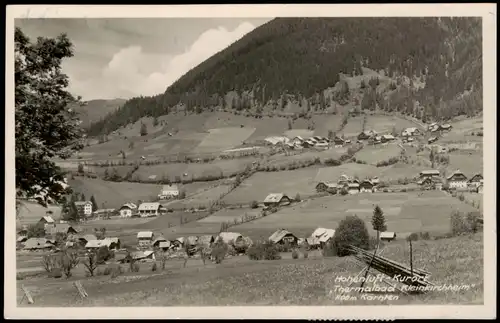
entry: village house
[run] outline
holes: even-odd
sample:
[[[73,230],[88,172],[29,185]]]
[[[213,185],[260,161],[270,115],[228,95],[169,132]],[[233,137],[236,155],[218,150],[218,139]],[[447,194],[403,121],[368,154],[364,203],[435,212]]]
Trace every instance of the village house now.
[[[97,209],[94,213],[93,211],[93,215],[99,219],[104,218],[102,219],[107,219],[115,215],[116,213],[116,209],[112,208],[107,208],[105,209]]]
[[[390,142],[395,140],[395,137],[393,135],[387,134],[386,135],[382,135],[381,138],[381,142],[383,143]]]
[[[298,136],[294,137],[291,141],[291,142],[294,146],[303,145],[301,144],[305,141],[304,140],[301,136]]]
[[[159,247],[159,246],[161,242],[164,242],[169,241],[167,239],[162,236],[158,236],[153,240],[152,245],[154,247]]]
[[[431,144],[437,141],[438,139],[437,137],[433,136],[434,137],[430,137],[428,140],[428,144]]]
[[[125,204],[121,206],[119,210],[120,216],[121,218],[125,218],[132,217],[137,211],[137,206],[133,203],[125,203]]]
[[[442,124],[444,125],[440,125],[439,130],[448,131],[450,131],[452,128],[453,127],[449,124]]]
[[[172,245],[170,241],[160,241],[157,246],[157,248],[163,251],[166,251],[172,247]]]
[[[315,146],[315,147],[320,148],[327,149],[329,147],[329,143],[325,142],[318,142]]]
[[[377,135],[377,132],[376,132],[372,130],[365,130],[367,131],[362,131],[357,137],[358,140],[367,140]]]
[[[163,207],[160,203],[156,202],[144,202],[146,203],[141,203],[138,208],[138,212],[140,217],[152,217],[161,215],[164,211]]]
[[[418,136],[420,134],[420,130],[418,128],[414,127],[410,127],[403,130],[401,136],[403,137]]]
[[[478,174],[480,173],[474,175],[469,179],[468,184],[468,186],[475,190],[481,183],[482,185],[483,178],[482,174]]]
[[[58,233],[66,234],[67,235],[78,234],[78,230],[66,223],[58,223],[53,226],[46,228],[49,229],[45,231],[47,235],[51,235],[54,239],[56,235]]]
[[[484,186],[482,182],[481,182],[479,186],[477,188],[477,193],[479,194],[483,194],[483,186]]]
[[[380,240],[381,240],[389,242],[396,239],[396,233],[394,232],[380,232],[380,237],[379,235]]]
[[[338,187],[336,183],[325,182],[321,182],[316,185],[316,190],[318,193],[321,192],[327,192],[331,194],[335,194],[337,193],[337,189]]]
[[[336,136],[333,140],[335,147],[340,148],[338,147],[343,147],[344,143],[345,145],[345,140],[342,138],[338,136]]]
[[[220,232],[219,235],[215,239],[214,243],[218,243],[217,242],[222,240],[225,243],[231,245],[235,243],[238,240],[243,238],[242,234],[235,232]]]
[[[92,234],[87,234],[78,238],[78,239],[81,244],[81,245],[85,246],[89,241],[98,240],[96,236]]]
[[[96,250],[102,247],[110,247],[111,242],[110,240],[106,240],[102,239],[104,240],[92,240],[88,241],[85,245],[85,249],[89,250],[88,251],[92,250]]]
[[[131,256],[135,261],[144,262],[151,262],[156,261],[156,259],[154,251],[148,250],[146,251],[137,251],[132,253]]]
[[[314,247],[317,246],[323,248],[325,245],[327,243],[333,239],[335,233],[335,229],[317,228],[311,235],[311,237],[307,239],[306,240],[310,246]]]
[[[179,196],[179,189],[177,185],[164,185],[162,188],[162,189],[158,195],[158,197],[160,200],[176,198]]]
[[[263,203],[266,209],[267,208],[272,207],[276,207],[288,205],[291,203],[291,199],[283,193],[270,193],[265,199]]]
[[[447,181],[450,189],[459,189],[459,190],[468,188],[467,187],[467,177],[459,170],[457,170],[447,177]]]
[[[172,248],[177,249],[179,249],[183,247],[184,246],[185,238],[183,237],[178,237],[171,241],[172,247]]]
[[[24,249],[26,250],[35,251],[39,251],[43,250],[52,249],[55,247],[52,241],[48,239],[44,238],[30,238],[29,240],[28,238],[24,244]]]
[[[422,180],[428,177],[440,176],[440,174],[439,170],[423,170],[425,171],[421,171],[419,175],[420,179],[421,180]]]
[[[342,174],[337,182],[338,186],[340,187],[346,185],[352,181],[353,179],[347,175],[343,174]]]
[[[142,232],[138,232],[137,236],[138,244],[139,247],[151,247],[154,237],[154,233],[151,231],[140,231]]]
[[[430,190],[431,189],[442,190],[443,184],[442,180],[440,177],[436,176],[431,176],[433,177],[425,177],[418,181],[417,184],[421,186],[424,189]]]
[[[45,215],[47,216],[44,216],[38,221],[37,226],[42,227],[43,227],[45,231],[49,230],[51,226],[52,227],[55,226],[55,222],[56,223],[53,218],[49,215]]]
[[[432,132],[436,132],[440,130],[440,126],[436,123],[431,124],[428,128],[428,129],[432,134]]]
[[[276,244],[283,244],[287,243],[291,245],[297,245],[298,239],[293,233],[284,229],[278,229],[277,231],[272,234],[269,238],[270,241]]]
[[[368,192],[370,193],[375,192],[375,185],[372,181],[368,180],[363,180],[359,185],[359,190],[362,194],[364,192]]]
[[[88,201],[78,201],[74,203],[77,209],[78,213],[81,217],[88,217],[92,215],[92,202]]]
[[[348,194],[355,194],[359,193],[360,189],[360,184],[350,182],[347,186],[347,190]]]

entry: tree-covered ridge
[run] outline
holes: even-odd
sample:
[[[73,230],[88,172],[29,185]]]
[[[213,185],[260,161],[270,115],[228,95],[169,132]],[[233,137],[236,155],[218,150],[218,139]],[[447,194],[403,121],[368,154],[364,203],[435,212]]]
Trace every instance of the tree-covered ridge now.
[[[181,103],[189,110],[194,111],[228,103],[222,99],[230,90],[239,93],[250,90],[253,95],[250,101],[238,105],[260,106],[271,100],[278,100],[284,93],[308,98],[328,87],[333,87],[339,80],[339,74],[360,75],[362,65],[378,71],[383,70],[390,77],[407,76],[411,78],[425,78],[425,88],[417,90],[398,88],[399,99],[386,102],[372,94],[381,109],[411,113],[420,118],[431,116],[435,118],[480,111],[483,107],[478,102],[482,87],[482,69],[481,18],[355,18],[277,18],[248,34],[241,39],[188,72],[162,94],[152,97],[133,98],[125,103],[123,107],[90,127],[89,135],[93,135],[111,131],[146,116],[157,116],[168,114],[172,108]],[[468,104],[457,102],[451,107],[442,103],[459,99],[458,95],[468,91],[477,96]],[[406,100],[417,100],[425,109],[415,111]]]

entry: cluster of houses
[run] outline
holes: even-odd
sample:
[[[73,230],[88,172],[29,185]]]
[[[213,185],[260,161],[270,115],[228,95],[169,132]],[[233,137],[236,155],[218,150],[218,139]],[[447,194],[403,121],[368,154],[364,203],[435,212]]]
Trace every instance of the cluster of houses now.
[[[272,145],[283,145],[287,148],[291,149],[314,148],[312,147],[319,148],[328,149],[332,144],[336,147],[342,147],[347,144],[351,143],[351,140],[340,136],[336,136],[332,139],[320,136],[314,136],[306,139],[300,136],[297,136],[291,139],[283,136],[284,137],[269,137],[264,140]]]
[[[367,140],[372,144],[378,144],[391,142],[395,140],[396,138],[391,134],[385,134],[381,135],[376,132],[377,131],[371,130],[365,130],[358,134],[357,138],[359,142],[364,141],[362,140]]]
[[[48,215],[41,218],[36,225],[43,229],[45,233],[45,237],[32,238],[28,238],[28,229],[25,225],[17,234],[17,245],[19,249],[34,251],[53,250],[57,248],[57,233],[63,234],[66,236],[65,247],[73,247],[78,245],[89,250],[96,249],[105,246],[111,250],[120,248],[120,239],[116,237],[108,237],[99,239],[96,235],[90,234],[82,234],[80,229],[74,227],[67,223],[63,222],[57,223],[51,216]]]
[[[144,202],[138,205],[131,202],[126,203],[117,209],[113,208],[99,209],[93,211],[93,206],[91,201],[76,201],[75,205],[82,219],[87,219],[92,217],[101,218],[105,218],[113,216],[118,216],[122,218],[139,217],[151,217],[158,216],[166,212],[166,209],[158,202]],[[178,198],[180,194],[180,191],[177,185],[163,185],[163,186],[158,195],[158,200],[165,200]]]
[[[446,131],[450,131],[452,128],[453,127],[449,124],[441,124],[434,122],[429,125],[427,129],[430,132],[435,132]]]
[[[344,174],[340,176],[337,182],[331,182],[325,181],[319,182],[316,186],[316,190],[319,194],[321,192],[326,192],[332,194],[338,194],[343,188],[348,194],[367,193],[372,193],[377,191],[377,186],[379,183],[378,177],[374,177],[370,179],[359,180]]]
[[[475,174],[469,178],[462,172],[460,170],[456,170],[448,176],[446,178],[446,182],[450,190],[460,190],[465,191],[465,190],[479,193],[483,193],[483,185],[484,183],[482,174]],[[442,178],[439,170],[427,170],[420,172],[419,177],[417,184],[425,188],[441,190],[445,181]]]

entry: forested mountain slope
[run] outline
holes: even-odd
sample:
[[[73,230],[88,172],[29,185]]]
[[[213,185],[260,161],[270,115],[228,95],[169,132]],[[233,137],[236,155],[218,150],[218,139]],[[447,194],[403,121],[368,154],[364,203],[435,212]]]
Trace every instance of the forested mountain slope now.
[[[338,85],[340,93],[327,99],[343,104],[356,92],[363,91],[363,108],[402,112],[424,120],[428,119],[447,118],[463,114],[472,115],[482,110],[482,33],[481,18],[461,18],[277,18],[263,25],[191,70],[168,88],[165,93],[152,97],[140,97],[129,100],[122,107],[90,127],[89,134],[94,135],[112,131],[146,116],[161,116],[181,106],[189,112],[197,112],[219,106],[225,108],[255,110],[256,112],[271,101],[276,109],[279,101],[295,99],[300,100],[318,96],[324,89],[334,87],[341,79],[341,73],[353,76],[362,74],[362,67],[367,67],[392,80],[391,86],[383,89],[377,88],[378,81],[367,87],[363,84],[362,89],[350,89]],[[238,93],[238,99],[226,100],[227,92]]]
[[[74,105],[73,107],[77,113],[79,117],[82,122],[82,127],[88,127],[93,123],[105,117],[109,114],[114,112],[128,100],[122,99],[114,99],[112,100],[91,100],[87,101],[84,105]]]

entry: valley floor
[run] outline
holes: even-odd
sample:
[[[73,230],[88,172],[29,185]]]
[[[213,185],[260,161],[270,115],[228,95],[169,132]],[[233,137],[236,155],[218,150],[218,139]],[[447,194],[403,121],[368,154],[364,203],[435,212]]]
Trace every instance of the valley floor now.
[[[268,261],[251,261],[246,256],[232,257],[218,265],[208,262],[205,266],[200,259],[190,259],[185,269],[181,260],[169,260],[164,271],[152,272],[149,264],[143,264],[139,273],[127,272],[115,278],[104,276],[84,278],[83,272],[77,270],[71,279],[49,279],[44,273],[18,281],[18,287],[22,284],[31,292],[36,303],[32,305],[20,304],[23,292],[18,288],[17,301],[20,306],[203,306],[244,305],[375,305],[392,304],[397,305],[420,304],[483,304],[483,234],[478,234],[438,240],[417,241],[413,243],[413,263],[415,268],[424,269],[431,272],[430,281],[439,286],[450,285],[461,287],[460,291],[433,291],[417,295],[407,295],[392,292],[392,300],[371,299],[355,291],[340,293],[338,288],[348,286],[335,277],[354,277],[363,267],[351,257],[323,258],[319,252],[311,252],[308,258],[291,259],[290,254],[283,254],[282,260]],[[385,245],[383,256],[409,265],[408,244],[400,239]],[[76,289],[71,283],[80,279],[89,296],[86,300],[79,299]],[[340,300],[339,295],[356,297],[357,300]]]

